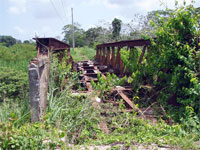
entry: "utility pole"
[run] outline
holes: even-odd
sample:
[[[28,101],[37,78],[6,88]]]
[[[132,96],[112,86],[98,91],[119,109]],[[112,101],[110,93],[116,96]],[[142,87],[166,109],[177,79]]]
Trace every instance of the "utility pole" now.
[[[71,8],[72,20],[72,40],[73,46],[72,44],[73,48],[75,48],[75,41],[74,32],[74,28],[73,15],[73,8]]]

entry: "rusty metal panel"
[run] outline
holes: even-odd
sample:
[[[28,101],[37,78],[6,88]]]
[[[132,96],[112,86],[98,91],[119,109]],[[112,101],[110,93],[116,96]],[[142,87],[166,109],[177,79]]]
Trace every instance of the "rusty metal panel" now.
[[[111,57],[112,63],[112,68],[115,68],[115,47],[112,47],[112,59]]]
[[[42,49],[46,49],[48,47],[50,49],[52,49],[52,51],[56,51],[68,49],[71,47],[69,45],[61,41],[54,38],[34,38],[32,39],[36,40],[37,50],[39,47],[42,51]]]
[[[141,63],[145,53],[146,49],[147,46],[144,46],[141,54],[139,59],[138,64],[140,64]]]
[[[106,64],[108,67],[110,65],[110,61],[111,57],[110,52],[110,47],[107,47],[107,51]]]
[[[139,40],[135,40],[123,41],[111,43],[106,43],[98,45],[96,46],[99,47],[118,47],[118,46],[122,47],[126,46],[130,47],[139,46],[150,45],[151,44],[150,40],[146,40],[140,39]]]
[[[106,58],[106,49],[107,48],[103,47],[103,51],[102,62],[100,63],[105,64],[106,62],[105,63]]]

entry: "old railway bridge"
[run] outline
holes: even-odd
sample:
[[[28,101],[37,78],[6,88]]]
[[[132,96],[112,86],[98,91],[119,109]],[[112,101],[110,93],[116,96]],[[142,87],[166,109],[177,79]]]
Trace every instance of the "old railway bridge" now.
[[[94,61],[88,60],[75,63],[72,58],[70,52],[70,46],[67,44],[54,38],[34,38],[36,41],[37,58],[31,60],[29,67],[29,80],[30,92],[31,114],[31,120],[34,122],[40,120],[41,116],[45,113],[47,97],[48,87],[49,68],[50,56],[50,50],[54,53],[58,53],[61,60],[67,50],[67,53],[69,60],[67,60],[67,64],[72,63],[73,69],[77,71],[81,71],[82,73],[79,78],[82,86],[86,90],[81,92],[90,92],[93,90],[91,85],[91,81],[98,82],[97,74],[99,74],[105,78],[107,73],[110,72],[122,77],[128,73],[128,70],[125,69],[124,64],[121,58],[120,53],[120,48],[125,48],[128,50],[133,50],[133,48],[138,46],[143,47],[142,52],[139,59],[138,64],[142,62],[145,52],[148,51],[148,47],[150,44],[150,40],[133,40],[116,42],[112,43],[108,43],[97,45],[96,50],[96,55]],[[127,109],[127,111],[131,111],[133,108],[137,109],[133,103],[131,99],[132,89],[130,86],[126,86],[118,88],[111,90],[119,99],[123,99]],[[116,105],[118,105],[117,101],[110,99],[109,100],[105,100],[102,102],[110,102]]]

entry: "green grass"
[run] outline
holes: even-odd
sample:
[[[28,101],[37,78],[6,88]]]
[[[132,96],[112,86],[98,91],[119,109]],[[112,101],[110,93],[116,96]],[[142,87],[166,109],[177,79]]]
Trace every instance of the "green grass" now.
[[[6,47],[1,44],[0,45],[0,69],[7,67],[12,69],[19,70],[24,71],[22,72],[27,72],[29,63],[32,58],[36,57],[37,52],[34,45],[30,44],[17,44],[10,47]]]
[[[86,60],[92,60],[94,59],[96,54],[96,50],[88,47],[81,47],[83,48],[79,48],[71,49],[71,53],[72,57],[75,62]]]
[[[9,122],[9,120],[18,120],[18,125],[23,123],[29,121],[30,117],[29,109],[28,76],[28,67],[30,60],[36,56],[37,52],[34,45],[30,44],[16,44],[10,47],[6,47],[1,44],[0,45],[0,122]]]

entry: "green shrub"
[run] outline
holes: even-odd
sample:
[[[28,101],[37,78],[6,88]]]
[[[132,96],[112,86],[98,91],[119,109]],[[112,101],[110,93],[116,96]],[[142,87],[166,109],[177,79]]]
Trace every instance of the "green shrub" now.
[[[137,65],[139,50],[131,51],[127,54],[122,51],[122,54],[126,67],[131,68],[133,81],[136,92],[140,91],[144,91],[144,85],[148,85],[151,89],[148,91],[149,95],[145,100],[151,97],[151,102],[157,101],[168,110],[171,114],[175,121],[179,121],[184,115],[187,106],[194,108],[194,112],[200,116],[200,111],[199,107],[200,101],[200,78],[199,74],[200,70],[200,53],[198,48],[197,37],[198,39],[200,34],[199,29],[198,17],[195,12],[195,8],[191,5],[187,6],[181,6],[181,7],[169,12],[169,17],[165,18],[158,16],[157,24],[153,22],[150,22],[155,29],[155,34],[157,38],[150,38],[151,44],[141,64]],[[140,93],[141,97],[146,94]]]
[[[11,99],[22,99],[24,98],[28,91],[28,80],[27,73],[23,73],[22,71],[10,69],[11,68],[3,68],[0,72],[0,99],[4,101],[4,100]]]
[[[27,149],[31,150],[40,149],[54,149],[59,146],[60,148],[62,144],[64,147],[64,142],[60,140],[65,136],[65,133],[64,132],[60,132],[58,129],[54,128],[49,129],[47,125],[46,127],[45,124],[41,123],[26,124],[19,128],[15,128],[12,124],[11,122],[9,123],[0,123],[0,149]]]
[[[27,73],[28,69],[28,65],[31,59],[35,57],[36,57],[37,51],[35,50],[35,46],[30,44],[16,44],[10,47],[6,47],[1,44],[0,45],[0,69],[5,68],[3,67],[8,67],[16,70],[20,70]]]

